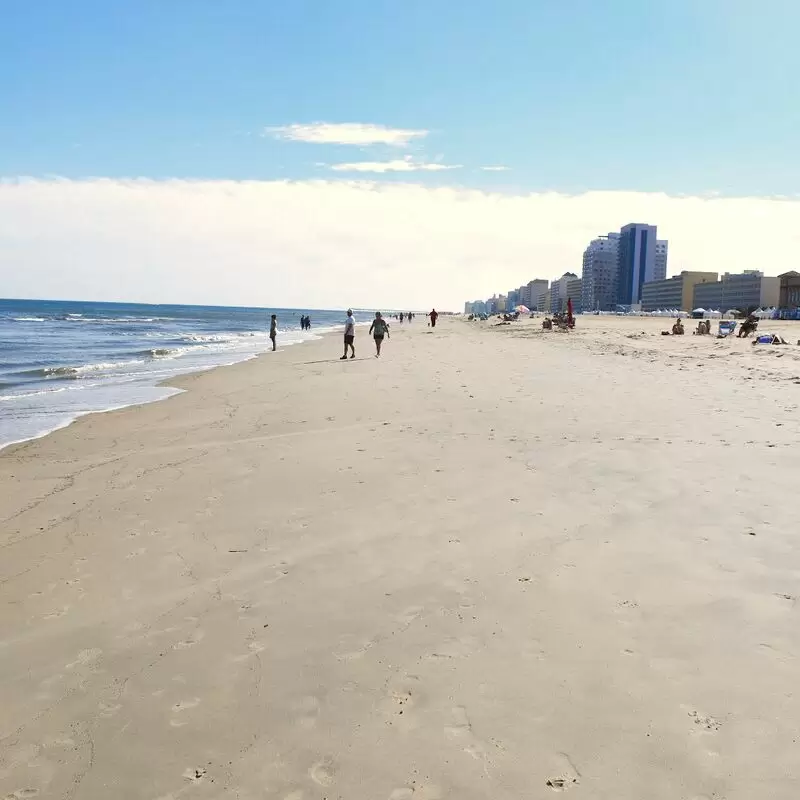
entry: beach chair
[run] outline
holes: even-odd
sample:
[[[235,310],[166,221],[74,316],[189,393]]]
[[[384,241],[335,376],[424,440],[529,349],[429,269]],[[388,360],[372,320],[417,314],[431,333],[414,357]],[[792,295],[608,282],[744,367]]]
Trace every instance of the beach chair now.
[[[718,334],[718,338],[725,338],[733,334],[736,330],[737,322],[733,320],[725,320],[719,322]]]

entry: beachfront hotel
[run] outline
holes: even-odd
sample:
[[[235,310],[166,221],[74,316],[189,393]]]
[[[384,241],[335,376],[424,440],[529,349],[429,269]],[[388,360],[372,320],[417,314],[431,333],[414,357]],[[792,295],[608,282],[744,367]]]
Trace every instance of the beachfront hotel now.
[[[696,285],[704,283],[717,283],[719,274],[715,272],[689,271],[682,271],[679,275],[646,283],[642,286],[641,303],[641,311],[648,312],[669,309],[688,311],[696,307],[694,303],[694,292]]]
[[[657,226],[639,223],[631,223],[622,227],[619,238],[617,266],[617,304],[624,306],[635,306],[641,302],[641,288],[645,283],[665,277],[666,269],[666,258],[661,261],[664,271],[663,277],[656,273],[656,256]]]

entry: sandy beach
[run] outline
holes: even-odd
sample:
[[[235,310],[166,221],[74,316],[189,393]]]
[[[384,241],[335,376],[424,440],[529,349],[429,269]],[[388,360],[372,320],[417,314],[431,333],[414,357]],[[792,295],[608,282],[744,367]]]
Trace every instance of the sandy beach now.
[[[584,317],[572,333],[542,332],[537,319],[506,326],[442,318],[434,331],[421,318],[410,326],[394,325],[380,361],[360,328],[358,361],[342,362],[338,335],[173,382],[187,391],[157,404],[85,417],[63,431],[0,451],[0,799],[123,800],[335,800],[544,800],[558,794],[595,800],[792,800],[800,796],[800,703],[796,689],[800,633],[797,477],[800,473],[800,323],[761,323],[762,332],[781,332],[792,347],[752,346],[749,340],[659,336],[668,319]]]

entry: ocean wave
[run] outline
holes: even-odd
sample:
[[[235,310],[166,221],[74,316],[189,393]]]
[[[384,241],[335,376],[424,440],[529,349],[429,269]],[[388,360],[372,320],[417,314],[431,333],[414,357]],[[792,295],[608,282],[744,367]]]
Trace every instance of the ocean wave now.
[[[43,322],[48,321],[44,318],[40,317],[15,317],[11,319],[16,322]]]
[[[140,352],[138,355],[146,356],[152,358],[163,358],[178,355],[181,351],[176,348],[152,348]]]
[[[132,365],[147,363],[143,358],[124,361],[112,362],[103,362],[74,366],[64,366],[46,367],[28,370],[18,373],[29,378],[62,379],[76,379],[86,375],[109,371]]]
[[[0,395],[0,402],[17,400],[44,395],[48,395],[66,391],[66,387],[60,387],[62,388],[47,389],[31,392],[25,392],[16,394],[4,395]]]
[[[177,338],[181,339],[183,341],[199,343],[227,343],[232,341],[236,334],[195,334],[179,334]]]
[[[149,324],[159,322],[171,322],[176,321],[171,318],[153,317],[102,317],[98,318],[92,317],[85,317],[81,315],[69,314],[63,317],[59,317],[60,320],[79,323],[102,324],[124,324],[145,323]]]

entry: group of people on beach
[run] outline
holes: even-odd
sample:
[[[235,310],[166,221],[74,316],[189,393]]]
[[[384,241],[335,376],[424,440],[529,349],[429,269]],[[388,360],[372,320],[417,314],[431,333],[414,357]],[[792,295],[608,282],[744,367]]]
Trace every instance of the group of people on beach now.
[[[373,338],[376,350],[375,357],[380,358],[384,338],[390,338],[389,327],[381,312],[377,311],[368,332]],[[344,331],[344,352],[340,360],[355,359],[355,321],[352,310],[348,308]],[[271,314],[269,337],[272,344],[272,350],[276,351],[277,331],[277,314]],[[393,316],[402,323],[406,319],[410,322],[415,315],[411,312],[407,313],[403,312]],[[435,328],[439,314],[434,308],[428,315],[431,327]],[[301,329],[310,330],[311,325],[310,318],[304,314],[301,318]]]

